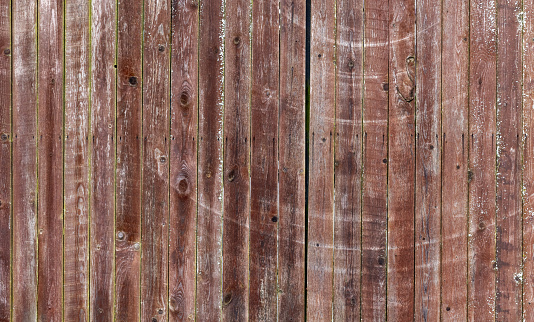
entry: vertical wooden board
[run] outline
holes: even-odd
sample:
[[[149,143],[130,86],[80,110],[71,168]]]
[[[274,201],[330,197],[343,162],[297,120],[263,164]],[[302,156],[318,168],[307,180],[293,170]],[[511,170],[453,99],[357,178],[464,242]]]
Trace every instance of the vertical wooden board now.
[[[61,321],[63,312],[62,302],[63,266],[63,98],[63,69],[64,15],[63,0],[55,1],[40,1],[38,9],[38,98],[39,103],[38,112],[38,227],[39,234],[38,251],[38,319],[48,321]]]
[[[415,197],[416,201],[415,212],[415,315],[417,321],[440,320],[441,282],[441,265],[440,261],[441,251],[441,2],[422,0],[418,0],[416,4],[417,11],[416,62],[416,168]]]
[[[469,168],[468,172],[469,192],[468,291],[468,320],[495,320],[495,267],[495,241],[496,181],[495,177],[496,155],[496,33],[496,4],[494,0],[472,0],[470,4],[470,47],[469,116]]]
[[[170,163],[170,193],[169,252],[169,321],[183,321],[195,319],[196,263],[195,257],[196,245],[197,184],[197,172],[198,86],[198,3],[187,0],[173,0],[171,14],[172,26],[171,55],[171,120]]]
[[[524,263],[522,280],[523,282],[523,315],[525,318],[534,316],[534,286],[534,20],[527,17],[534,17],[534,1],[523,1],[523,53],[523,136],[524,140],[523,151],[523,246],[523,257]]]
[[[306,5],[306,0],[281,0],[280,5],[280,77],[279,148],[279,209],[278,232],[278,320],[283,321],[303,321],[305,314],[305,210],[305,122],[306,118],[305,103],[305,87]]]
[[[4,0],[0,2],[0,164],[4,165],[0,171],[0,237],[0,284],[0,320],[9,321],[11,314],[11,252],[12,220],[11,213],[12,209],[11,204],[11,111],[12,86],[11,81],[12,77],[11,58],[11,1]]]
[[[415,107],[414,103],[415,83],[415,1],[390,0],[389,5],[389,76],[389,149],[388,172],[388,231],[387,316],[390,321],[405,321],[414,319],[415,261],[414,255],[415,167]]]
[[[115,306],[116,318],[121,321],[129,321],[140,320],[140,252],[134,248],[141,240],[141,177],[142,169],[141,165],[142,141],[142,73],[143,9],[143,1],[120,1],[118,5],[117,58],[117,112],[116,119],[117,135],[117,145],[116,184],[115,189],[116,193],[115,236],[116,240],[115,267]]]
[[[225,4],[223,0],[200,1],[199,50],[199,100],[198,185],[197,246],[197,290],[196,303],[198,320],[215,321],[220,319],[221,307],[223,300],[221,292],[222,266],[222,202],[223,195],[222,178],[223,156],[222,152],[224,100],[224,23]]]
[[[170,53],[168,49],[170,45],[170,30],[171,26],[170,5],[169,0],[146,0],[144,11],[144,33],[143,76],[143,133],[144,141],[143,145],[142,230],[141,287],[141,321],[168,321],[168,249],[169,191],[169,161],[168,163],[170,126],[169,114],[170,104]]]
[[[89,0],[84,0],[66,1],[65,16],[65,121],[64,166],[64,235],[64,317],[66,321],[80,320],[87,321],[89,317],[88,291],[89,287],[89,241],[88,237],[89,229],[88,225],[89,215],[89,138],[89,67],[90,63],[89,22]]]
[[[497,270],[496,283],[496,320],[522,320],[522,216],[522,182],[521,178],[522,156],[521,142],[522,130],[522,86],[521,81],[522,65],[521,61],[522,45],[522,0],[499,0],[497,4],[497,108],[497,176],[496,255]]]
[[[33,0],[13,2],[12,12],[13,16],[13,114],[12,118],[13,134],[13,197],[13,227],[12,306],[12,320],[32,321],[37,319],[37,137],[37,1]]]
[[[279,7],[278,1],[253,2],[252,62],[255,67],[252,73],[251,126],[251,152],[250,241],[250,319],[255,320],[275,320],[277,315],[277,247],[278,233],[277,229],[278,215],[278,127],[279,105]]]
[[[362,110],[363,88],[363,29],[364,25],[363,12],[363,0],[344,0],[337,2],[337,31],[336,46],[337,50],[336,101],[336,137],[335,160],[335,207],[334,274],[334,321],[351,321],[360,320],[360,312],[361,260],[362,256],[361,231],[362,155]],[[388,48],[385,43],[376,50],[387,53]],[[381,89],[380,94],[381,100],[386,102],[387,108],[387,97]],[[376,87],[377,83],[370,83],[370,87]],[[380,167],[384,167],[381,160],[379,160]],[[387,61],[386,63],[386,78],[387,76]],[[383,55],[375,58],[383,58]],[[382,122],[382,128],[386,123]],[[373,15],[371,11],[369,18]]]
[[[223,298],[223,314],[222,319],[228,321],[243,321],[249,318],[249,231],[250,193],[251,183],[249,175],[250,140],[250,109],[251,69],[250,24],[251,6],[249,0],[227,1],[226,12],[233,13],[227,16],[225,55],[225,78],[224,139],[224,211],[223,234],[223,278],[222,282]],[[251,303],[251,306],[258,307],[260,303]],[[251,295],[258,291],[250,288]],[[251,253],[262,250],[251,249]],[[251,240],[255,240],[254,236],[250,236]],[[251,320],[259,317],[251,316]],[[264,20],[271,20],[268,16]]]
[[[468,192],[467,188],[468,144],[468,113],[469,41],[469,9],[468,2],[455,0],[443,0],[443,9],[442,56],[443,62],[442,77],[442,225],[441,292],[442,296],[441,307],[441,317],[447,321],[465,321],[467,317],[467,212]]]
[[[309,136],[309,186],[308,205],[308,242],[307,285],[307,318],[311,321],[323,321],[332,319],[333,277],[333,264],[334,178],[334,164],[335,96],[335,73],[335,0],[311,0],[310,62],[310,113]]]
[[[362,202],[361,243],[362,253],[361,310],[362,320],[386,320],[386,272],[387,196],[388,126],[388,60],[389,56],[388,43],[388,1],[382,1],[365,2],[364,66],[363,115],[363,147]]]
[[[91,16],[91,128],[90,151],[91,155],[90,174],[90,289],[90,321],[111,321],[114,317],[114,272],[115,244],[114,240],[115,194],[115,177],[116,147],[115,142],[116,80],[115,59],[116,47],[116,1],[112,0],[92,1]]]

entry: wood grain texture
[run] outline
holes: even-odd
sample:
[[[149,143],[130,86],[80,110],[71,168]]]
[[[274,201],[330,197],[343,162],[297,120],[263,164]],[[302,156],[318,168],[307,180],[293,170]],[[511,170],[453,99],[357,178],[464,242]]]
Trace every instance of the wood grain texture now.
[[[383,1],[365,2],[364,66],[363,119],[363,150],[362,161],[363,165],[362,184],[362,217],[361,246],[362,250],[361,313],[362,320],[386,320],[386,266],[387,190],[388,126],[388,59],[389,55],[388,44],[388,1]]]
[[[213,321],[219,320],[221,316],[221,308],[223,301],[221,288],[222,272],[222,240],[223,158],[222,149],[223,131],[224,95],[224,21],[225,3],[221,0],[214,0],[200,3],[199,48],[199,101],[198,182],[197,247],[197,295],[196,300],[198,320]]]
[[[38,229],[39,233],[38,252],[38,320],[43,321],[61,321],[63,313],[63,218],[63,67],[64,15],[63,1],[40,1],[38,9],[38,102],[38,210]]]
[[[441,315],[444,321],[463,321],[467,319],[467,229],[468,219],[467,215],[468,195],[467,171],[468,167],[468,121],[469,41],[469,7],[467,2],[454,0],[443,0],[442,65],[447,66],[441,70],[442,76],[442,214],[441,296]]]
[[[416,4],[417,11],[416,64],[416,136],[415,229],[415,321],[440,320],[441,286],[441,265],[440,261],[441,251],[441,100],[441,3],[434,1],[418,0]]]
[[[361,269],[362,247],[361,243],[362,205],[362,148],[362,114],[364,70],[363,61],[364,22],[363,11],[363,1],[357,0],[337,1],[337,35],[336,42],[337,46],[336,107],[335,188],[334,279],[334,321],[351,321],[360,320],[360,303]],[[388,49],[385,44],[378,49],[387,55]],[[387,103],[387,94],[380,93],[380,98]],[[374,83],[368,86],[373,89],[378,84]],[[371,12],[368,19],[374,14]],[[383,55],[376,57],[382,59]],[[386,124],[382,122],[381,128]],[[387,188],[382,190],[387,193]],[[387,60],[385,64],[387,69]]]
[[[115,244],[115,187],[116,145],[115,141],[116,93],[116,70],[114,66],[116,58],[116,1],[110,0],[92,2],[91,13],[91,73],[90,164],[90,288],[90,321],[110,321],[114,320]]]
[[[222,281],[223,297],[222,319],[228,321],[243,321],[249,319],[249,295],[259,291],[258,283],[253,285],[257,288],[249,290],[249,222],[251,214],[251,180],[249,174],[250,160],[250,139],[251,69],[250,20],[252,8],[249,0],[227,1],[226,10],[229,14],[227,18],[227,26],[225,36],[225,78],[224,139],[224,156],[223,160],[224,168],[224,215],[223,238],[223,277]],[[258,249],[250,249],[251,253],[262,251]],[[250,315],[250,319],[255,320],[259,317]],[[259,101],[251,103],[262,107]],[[251,303],[250,305],[260,306],[260,303]],[[256,239],[250,235],[251,242]],[[266,21],[271,19],[265,16]]]
[[[252,19],[256,22],[252,32],[252,62],[255,67],[252,74],[251,121],[251,155],[250,238],[250,268],[249,272],[250,280],[250,320],[263,321],[275,320],[277,315],[277,292],[278,188],[278,132],[279,98],[279,5],[278,1],[256,1],[253,5]]]
[[[169,154],[170,116],[169,112],[170,100],[168,94],[170,90],[170,51],[168,50],[170,43],[171,13],[169,0],[146,0],[144,4],[144,22],[143,87],[143,150],[142,229],[141,290],[143,297],[141,304],[141,321],[168,321],[168,257],[169,185]],[[164,50],[159,49],[163,46]]]
[[[13,175],[12,181],[13,189],[13,224],[12,309],[12,320],[32,321],[37,319],[37,202],[37,79],[37,1],[31,0],[13,2],[12,12],[13,26],[13,82],[12,87],[13,113],[12,117],[13,143]]]
[[[414,222],[415,202],[414,198],[415,184],[415,104],[415,2],[407,2],[400,0],[391,0],[389,4],[389,85],[389,148],[388,171],[388,231],[387,316],[389,320],[405,321],[414,319],[415,264],[414,251]]]
[[[11,316],[11,272],[12,268],[11,264],[12,244],[12,203],[11,194],[12,190],[11,181],[11,150],[11,135],[12,125],[11,121],[12,101],[12,79],[11,54],[12,50],[11,37],[11,0],[0,1],[0,164],[4,165],[0,170],[0,236],[4,236],[0,240],[0,321],[9,321]]]
[[[306,118],[305,103],[305,87],[306,5],[305,0],[281,0],[280,5],[280,68],[279,145],[279,194],[278,247],[278,319],[282,321],[303,321],[305,314],[304,300],[305,296],[305,157],[305,122]]]
[[[335,56],[334,46],[335,42],[335,0],[311,0],[310,60],[310,113],[309,136],[309,187],[315,187],[309,190],[308,197],[308,247],[307,280],[307,319],[311,321],[323,321],[332,319],[333,277],[334,191],[334,166],[335,94],[335,66],[334,62]]]
[[[141,184],[142,162],[142,90],[143,79],[142,75],[143,55],[142,51],[143,37],[143,16],[139,13],[143,12],[143,1],[122,1],[118,3],[117,47],[117,113],[116,117],[117,137],[116,153],[117,157],[115,184],[116,197],[115,232],[116,245],[115,260],[115,305],[116,319],[120,321],[129,321],[140,320],[140,252],[134,248],[141,240]]]
[[[89,182],[89,70],[90,63],[89,24],[89,1],[85,0],[67,1],[65,11],[65,127],[64,150],[64,235],[64,279],[63,283],[64,301],[64,320],[69,321],[79,320],[86,322],[89,318],[89,301],[88,297],[89,281]]]
[[[497,4],[497,130],[497,174],[496,259],[497,266],[496,287],[496,320],[522,320],[522,215],[522,181],[521,177],[522,167],[522,74],[522,0],[500,0]]]
[[[496,180],[495,176],[496,154],[496,4],[494,0],[473,0],[470,4],[470,51],[469,112],[469,168],[468,172],[469,192],[469,225],[468,290],[468,320],[495,320],[495,293],[496,287],[495,276],[495,250]]]
[[[198,82],[198,2],[189,0],[173,0],[171,14],[172,26],[171,51],[171,124],[170,159],[170,210],[169,233],[169,321],[180,321],[193,320],[195,316],[196,282],[196,225],[197,203],[197,178]]]

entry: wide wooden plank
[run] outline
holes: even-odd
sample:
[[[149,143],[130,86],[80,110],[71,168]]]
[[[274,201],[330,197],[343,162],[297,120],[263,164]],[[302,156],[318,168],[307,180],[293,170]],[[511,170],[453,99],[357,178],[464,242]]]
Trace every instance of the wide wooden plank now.
[[[250,142],[250,133],[251,67],[250,24],[251,6],[248,0],[227,1],[226,11],[230,13],[227,17],[224,77],[225,82],[224,135],[224,202],[223,249],[223,277],[222,281],[223,297],[223,320],[230,321],[245,321],[249,316],[249,222],[251,199],[251,182],[249,174]],[[260,290],[257,283],[250,290],[251,296]],[[261,303],[250,302],[251,311]],[[261,252],[257,249],[251,249],[251,257],[253,252]],[[250,240],[258,240],[251,235]],[[251,102],[259,106],[260,102]],[[259,318],[251,315],[251,319]]]
[[[305,57],[306,45],[306,0],[281,0],[280,5],[280,63],[279,150],[279,209],[278,232],[278,320],[283,321],[303,321],[305,314],[305,165],[305,131],[306,121],[305,91],[306,61]]]
[[[91,12],[91,94],[90,175],[90,289],[90,321],[111,321],[114,317],[115,227],[115,186],[116,146],[115,142],[116,80],[115,58],[116,50],[116,0],[105,0],[92,3]]]
[[[65,11],[65,115],[64,172],[64,235],[64,319],[68,321],[89,319],[89,303],[88,299],[89,279],[89,228],[88,224],[89,216],[89,107],[89,67],[90,63],[89,32],[89,1],[85,0],[67,1]]]
[[[522,18],[522,0],[498,0],[497,5],[497,113],[497,174],[496,259],[497,270],[496,283],[496,319],[500,321],[522,320],[522,219],[520,215],[522,211],[522,106]]]
[[[443,5],[442,59],[446,62],[446,68],[442,68],[442,208],[442,225],[441,292],[442,296],[441,305],[441,317],[447,321],[465,321],[467,317],[467,217],[468,187],[467,179],[468,161],[468,104],[469,22],[469,7],[467,2],[455,0],[444,0]]]
[[[278,194],[278,131],[279,95],[279,1],[254,1],[253,6],[253,13],[252,18],[255,22],[252,34],[252,62],[255,67],[252,76],[251,121],[251,156],[250,241],[250,319],[255,320],[275,320],[277,315],[277,262]]]
[[[495,273],[495,242],[496,178],[494,169],[496,165],[496,36],[496,4],[494,0],[473,0],[470,4],[470,50],[469,113],[469,168],[468,172],[469,192],[469,218],[468,293],[468,320],[495,320],[495,292],[496,288]]]
[[[0,237],[0,278],[0,320],[9,321],[11,314],[11,252],[12,220],[11,213],[12,209],[11,204],[11,140],[11,109],[12,87],[11,81],[12,77],[11,58],[11,1],[4,0],[0,2],[0,141],[0,164],[4,165],[0,170]]]
[[[12,2],[13,36],[12,54],[13,58],[13,82],[12,87],[13,113],[12,117],[13,143],[12,185],[13,189],[13,223],[12,310],[12,320],[31,321],[37,319],[37,175],[37,27],[37,0],[25,0]]]
[[[415,316],[417,321],[435,321],[440,319],[441,284],[441,265],[440,261],[441,251],[441,82],[441,3],[427,0],[418,0],[416,4],[417,11],[416,62],[416,138],[415,235]]]
[[[415,87],[415,1],[389,0],[389,69],[389,147],[388,170],[388,255],[387,264],[388,268],[387,279],[387,316],[390,321],[406,321],[414,319],[415,263],[414,253],[415,169],[415,107],[414,103]]]
[[[334,46],[335,40],[335,0],[311,0],[310,61],[310,79],[309,160],[309,187],[314,187],[308,191],[308,236],[307,291],[307,318],[311,321],[323,321],[332,319],[333,279],[333,231],[334,211],[334,160],[335,94],[335,66],[334,62],[335,56]]]
[[[115,189],[116,193],[115,236],[116,240],[115,267],[115,306],[116,318],[121,321],[129,321],[140,320],[140,257],[141,253],[136,247],[141,240],[141,178],[142,168],[141,164],[142,142],[142,65],[143,17],[139,13],[143,11],[142,1],[122,1],[118,3],[117,47],[117,113],[116,117],[117,137],[117,156]]]
[[[362,252],[361,310],[362,320],[384,320],[386,316],[386,253],[387,203],[388,121],[388,59],[389,55],[388,42],[388,0],[370,2],[365,2],[365,6],[364,63],[363,116],[363,150],[362,161],[363,165],[362,186],[361,250]]]
[[[53,321],[61,321],[63,312],[62,299],[63,269],[63,67],[64,15],[63,0],[40,2],[38,9],[38,102],[38,181],[38,227],[39,231],[38,254],[38,316],[40,320]]]
[[[222,149],[223,131],[224,91],[224,15],[225,9],[223,0],[214,0],[206,2],[201,2],[200,10],[199,41],[199,97],[198,188],[197,241],[197,320],[215,321],[220,319],[223,300],[221,290],[222,268],[222,240],[223,158]],[[232,297],[227,297],[225,302],[230,302]]]
[[[172,22],[171,57],[171,130],[170,153],[170,205],[169,238],[169,321],[180,321],[193,320],[195,316],[196,274],[196,262],[195,258],[196,246],[197,183],[197,174],[198,86],[198,6],[188,0],[173,0],[172,4],[171,17]]]
[[[168,250],[169,190],[169,165],[168,158],[169,154],[170,116],[169,112],[170,104],[169,94],[170,90],[170,35],[171,21],[169,0],[146,0],[144,4],[143,101],[143,147],[142,230],[141,287],[141,321],[168,321]]]

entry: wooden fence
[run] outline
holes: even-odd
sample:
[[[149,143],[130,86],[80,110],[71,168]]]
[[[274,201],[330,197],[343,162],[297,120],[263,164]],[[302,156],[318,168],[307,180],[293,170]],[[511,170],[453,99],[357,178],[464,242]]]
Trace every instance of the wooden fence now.
[[[0,321],[304,321],[466,321],[534,321],[534,43],[534,0],[0,0]]]

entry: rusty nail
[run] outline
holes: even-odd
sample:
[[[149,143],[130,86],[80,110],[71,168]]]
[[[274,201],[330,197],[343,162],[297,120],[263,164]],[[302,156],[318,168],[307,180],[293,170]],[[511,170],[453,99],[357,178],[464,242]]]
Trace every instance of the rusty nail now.
[[[5,49],[4,52],[5,55],[9,55],[11,53],[10,49]]]

